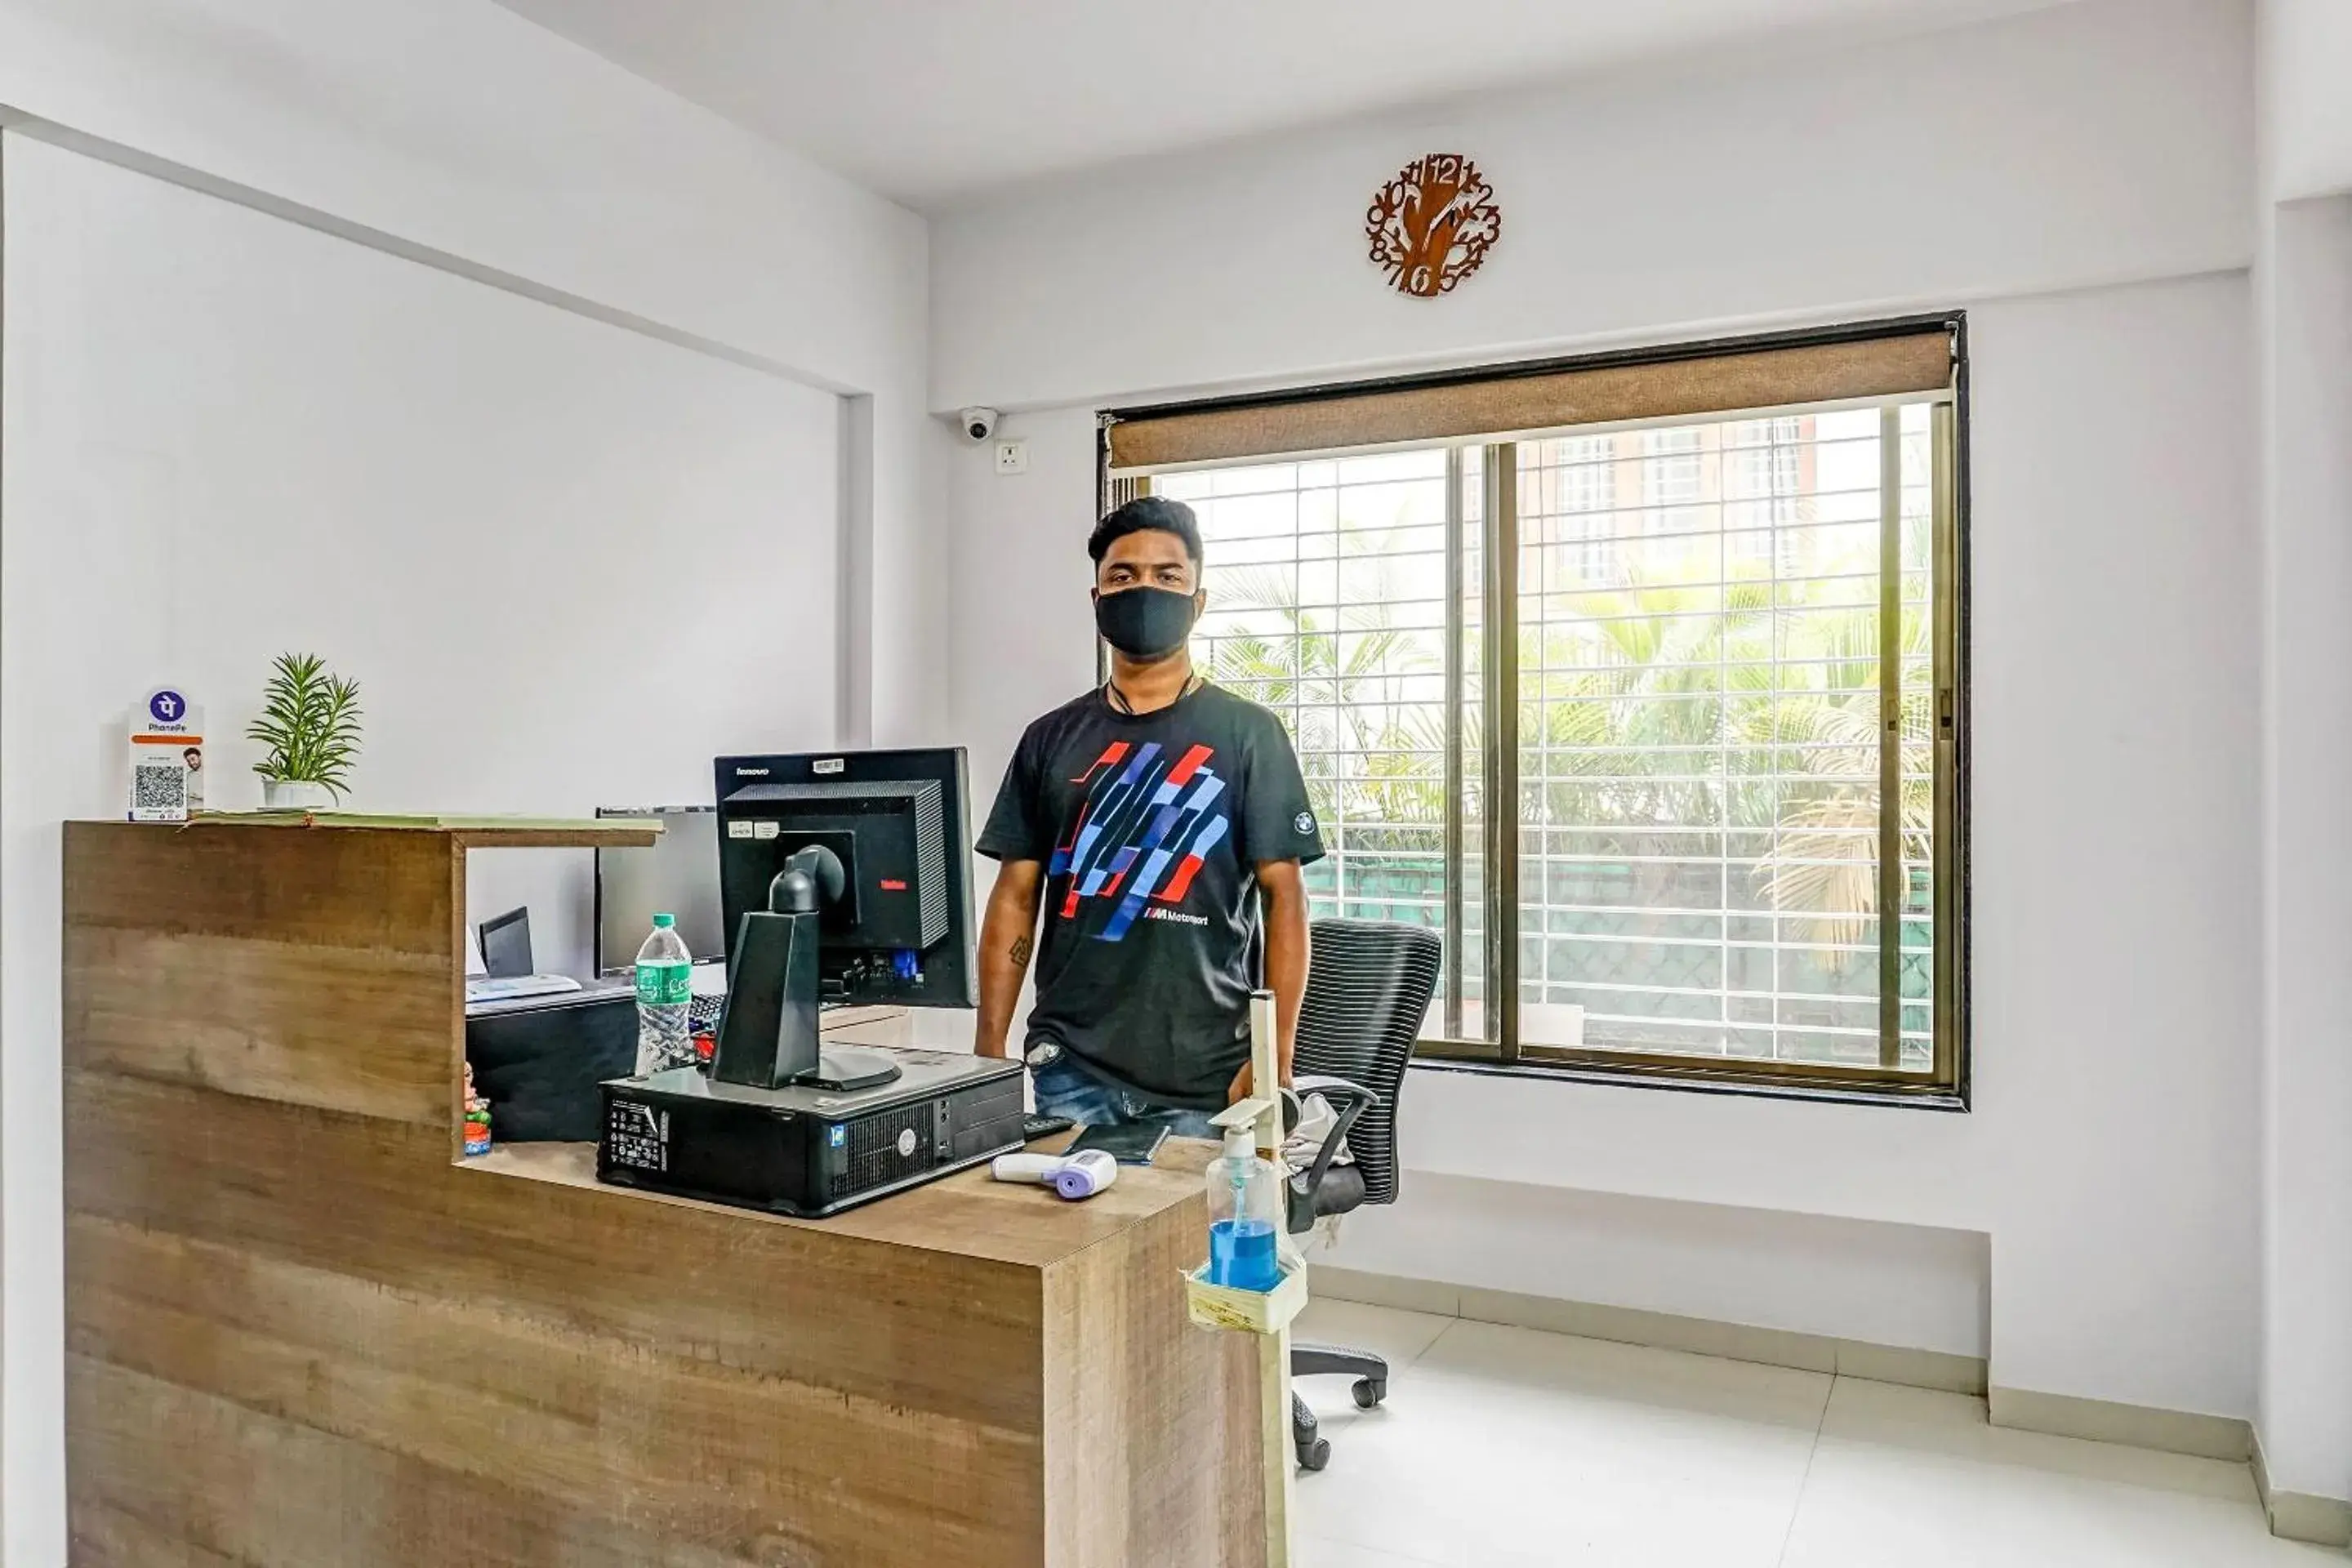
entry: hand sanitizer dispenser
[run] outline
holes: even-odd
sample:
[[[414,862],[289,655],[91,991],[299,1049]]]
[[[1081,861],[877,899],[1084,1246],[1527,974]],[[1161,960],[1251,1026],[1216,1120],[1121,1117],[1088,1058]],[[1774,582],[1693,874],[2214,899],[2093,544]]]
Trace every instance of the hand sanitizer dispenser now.
[[[1246,1124],[1227,1127],[1223,1152],[1206,1168],[1207,1198],[1211,1217],[1209,1259],[1205,1277],[1210,1284],[1260,1292],[1272,1291],[1281,1279],[1278,1246],[1283,1224],[1282,1180],[1275,1166],[1256,1153],[1255,1130]]]

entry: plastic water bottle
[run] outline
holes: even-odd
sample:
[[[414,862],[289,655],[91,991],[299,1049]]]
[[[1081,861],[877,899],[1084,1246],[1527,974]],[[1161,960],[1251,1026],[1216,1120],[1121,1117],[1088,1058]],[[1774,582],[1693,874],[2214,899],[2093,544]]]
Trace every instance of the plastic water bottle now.
[[[639,950],[634,968],[639,1025],[636,1071],[640,1076],[696,1064],[697,1057],[691,1036],[691,954],[675,929],[674,915],[659,912],[653,917],[653,930]]]
[[[1258,1156],[1254,1129],[1245,1126],[1227,1128],[1223,1153],[1209,1164],[1206,1179],[1211,1219],[1207,1279],[1210,1284],[1261,1292],[1271,1291],[1280,1281],[1278,1238],[1282,1223],[1283,1181],[1273,1164]]]

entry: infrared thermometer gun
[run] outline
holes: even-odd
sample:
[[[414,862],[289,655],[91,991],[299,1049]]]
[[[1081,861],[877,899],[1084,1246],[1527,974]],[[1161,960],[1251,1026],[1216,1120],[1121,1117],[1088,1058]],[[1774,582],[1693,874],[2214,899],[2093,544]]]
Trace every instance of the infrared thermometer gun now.
[[[1117,1178],[1118,1163],[1109,1153],[1091,1150],[1070,1155],[1017,1153],[997,1156],[991,1164],[992,1174],[995,1180],[1051,1186],[1066,1200],[1088,1198],[1111,1185]]]

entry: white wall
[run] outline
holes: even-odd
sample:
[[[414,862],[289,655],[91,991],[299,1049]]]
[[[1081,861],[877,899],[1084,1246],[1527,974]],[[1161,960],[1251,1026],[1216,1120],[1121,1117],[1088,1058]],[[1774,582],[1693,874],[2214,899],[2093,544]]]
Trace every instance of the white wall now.
[[[2352,197],[2294,201],[2274,208],[2265,244],[2263,332],[2265,430],[2264,627],[2265,901],[2265,1314],[2261,1438],[2275,1487],[2327,1497],[2352,1498],[2352,1142],[2345,1132],[2351,1110],[2352,913],[2344,898],[2344,871],[2352,856],[2342,781],[2352,759]]]
[[[467,268],[782,370],[829,389],[872,398],[870,449],[855,479],[871,568],[855,590],[862,616],[850,675],[863,700],[854,726],[906,742],[933,733],[937,710],[937,577],[921,570],[937,510],[934,428],[922,415],[928,239],[921,219],[482,0],[0,0],[0,119],[33,117],[35,133],[94,139],[114,155],[152,160]]]
[[[1084,407],[1007,416],[999,435],[1028,442],[1030,468],[1024,475],[998,476],[986,448],[959,450],[949,463],[949,510],[951,520],[950,700],[961,742],[969,745],[975,796],[990,799],[1024,726],[1042,712],[1040,693],[1077,694],[1096,679],[1091,563],[1084,551],[1096,503],[1095,419],[1091,409]]]
[[[1998,24],[1741,70],[1621,78],[1120,167],[1000,199],[935,224],[931,405],[1043,406],[1426,360],[1465,362],[1601,338],[1925,302],[1936,308],[2034,289],[2243,266],[2252,255],[2250,28],[2244,0],[2105,0]],[[1361,214],[1376,184],[1432,146],[1468,153],[1496,184],[1505,235],[1473,283],[1434,305],[1382,289],[1365,255]]]
[[[1988,1351],[1986,1237],[1976,1232],[1826,1217],[1784,1210],[1660,1200],[1555,1186],[1415,1173],[1404,1200],[1392,1207],[1363,1209],[1341,1221],[1338,1248],[1317,1256],[1367,1272],[1602,1304],[1982,1358]]]
[[[935,237],[935,403],[1059,404],[1006,421],[1031,446],[1029,475],[998,479],[971,453],[952,468],[955,696],[983,776],[1027,718],[1089,679],[1081,541],[1093,504],[1090,408],[1167,390],[1326,378],[1373,362],[1484,359],[1577,343],[1672,337],[1692,321],[1735,327],[1973,300],[1976,1111],[1967,1117],[1417,1072],[1407,1088],[1405,1156],[1413,1173],[1561,1193],[1528,1239],[1519,1288],[1679,1310],[1651,1264],[1582,1268],[1556,1239],[1587,1194],[1989,1235],[1992,1378],[2014,1387],[2243,1416],[2254,1411],[2257,1305],[2257,582],[2248,262],[2252,237],[2251,16],[2242,4],[2086,5],[1904,47],[1863,48],[1767,71],[1579,89],[1459,118],[1444,139],[1479,158],[1522,211],[1486,272],[1437,305],[1391,300],[1349,236],[1359,190],[1434,135],[1423,119],[1263,142],[1030,191],[942,221]],[[1855,1331],[1823,1282],[1806,1294],[1802,1247],[1727,1254],[1725,1280],[1789,1328],[1922,1344],[1966,1318],[1975,1283],[1920,1268],[1915,1334]],[[1381,1266],[1441,1278],[1443,1216],[1422,1215],[1423,1251],[1381,1236]],[[1703,1245],[1708,1226],[1649,1208],[1667,1247]]]
[[[2262,0],[2260,37],[2265,186],[2272,200],[2286,201],[2352,189],[2352,94],[2345,90],[2347,69],[2352,68],[2352,7],[2338,0]]]
[[[2352,718],[2352,655],[2343,604],[2352,586],[2352,105],[2342,87],[2352,56],[2352,8],[2334,0],[2263,0],[2259,15],[2261,206],[2256,270],[2263,445],[2264,602],[2264,1309],[2258,1434],[2275,1489],[2352,1499],[2352,1147],[2343,1133],[2352,1105],[2352,1055],[2346,1038],[2347,967],[2352,924],[2341,894],[2342,868],[2352,856],[2339,800]]]

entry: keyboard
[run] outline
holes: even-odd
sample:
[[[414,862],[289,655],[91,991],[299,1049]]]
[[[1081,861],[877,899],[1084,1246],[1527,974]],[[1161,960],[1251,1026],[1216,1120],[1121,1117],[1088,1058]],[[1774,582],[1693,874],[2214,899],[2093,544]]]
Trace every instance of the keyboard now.
[[[466,980],[466,1001],[469,1004],[505,1001],[578,992],[583,988],[578,981],[563,975],[533,974],[499,977],[470,976]]]
[[[690,1033],[697,1034],[713,1033],[717,1028],[725,1000],[721,994],[698,994],[692,997],[690,1003]]]

